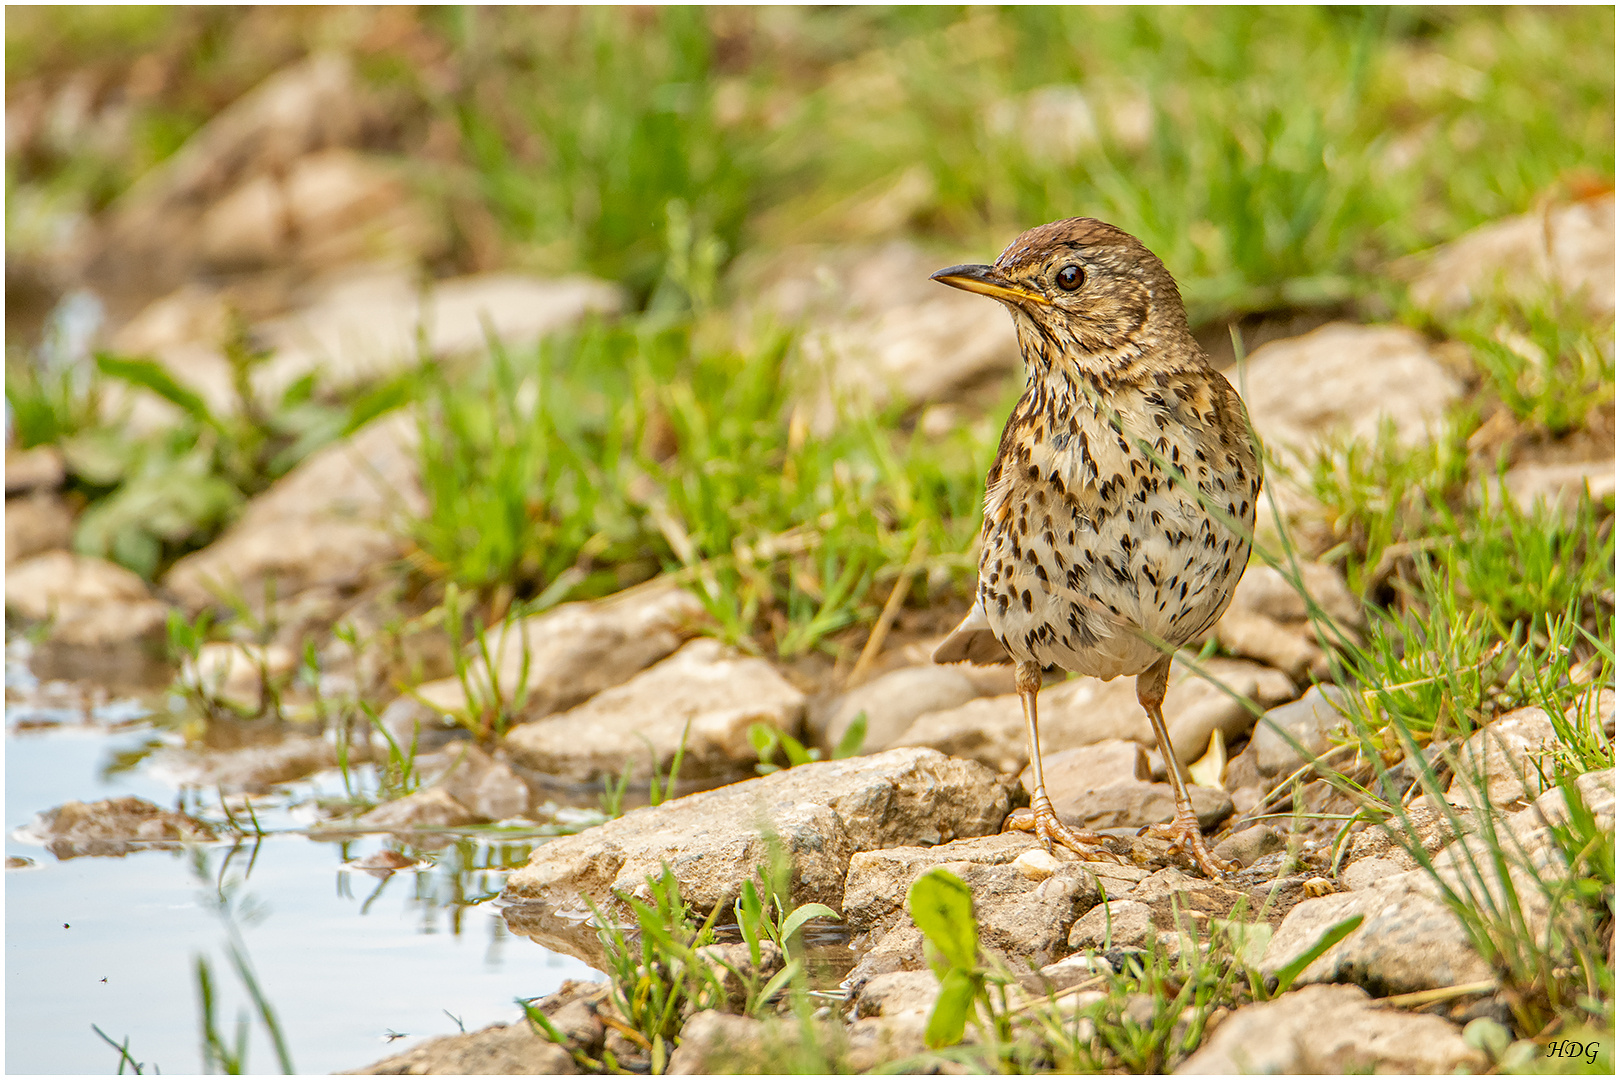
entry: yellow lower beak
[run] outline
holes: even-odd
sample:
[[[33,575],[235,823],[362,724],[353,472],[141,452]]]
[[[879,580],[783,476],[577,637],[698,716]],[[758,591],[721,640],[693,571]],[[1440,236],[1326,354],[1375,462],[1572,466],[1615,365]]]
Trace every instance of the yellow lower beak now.
[[[1050,301],[1045,296],[1025,289],[1009,280],[992,266],[977,264],[964,264],[943,269],[931,275],[931,279],[960,289],[985,295],[1008,302],[1049,305]]]

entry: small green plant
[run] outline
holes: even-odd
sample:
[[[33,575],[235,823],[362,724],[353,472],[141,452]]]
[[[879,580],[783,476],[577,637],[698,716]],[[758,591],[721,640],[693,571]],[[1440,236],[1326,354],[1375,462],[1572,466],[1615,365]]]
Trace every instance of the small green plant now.
[[[797,739],[774,726],[756,722],[749,727],[747,735],[759,758],[754,770],[763,775],[821,760],[822,752],[820,748],[807,748]],[[862,711],[851,722],[831,754],[831,760],[842,760],[858,756],[865,739],[867,724],[866,714]],[[777,765],[773,760],[779,749],[786,755],[787,766]]]
[[[971,890],[959,877],[938,867],[920,876],[908,892],[907,908],[930,946],[930,962],[940,982],[940,993],[925,1028],[925,1043],[935,1050],[960,1043],[970,1016],[989,1028],[997,1042],[1006,1042],[1012,1033],[1006,1011],[1004,980],[993,978],[980,962],[978,924],[974,915]],[[1000,1009],[993,1004],[988,988],[993,984],[1001,993]]]

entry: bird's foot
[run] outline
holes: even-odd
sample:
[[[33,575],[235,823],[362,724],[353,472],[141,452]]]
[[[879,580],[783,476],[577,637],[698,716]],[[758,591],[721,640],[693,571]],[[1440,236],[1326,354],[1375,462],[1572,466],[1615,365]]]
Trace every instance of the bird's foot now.
[[[1171,852],[1187,851],[1208,878],[1219,881],[1227,874],[1240,869],[1240,864],[1217,859],[1208,849],[1201,829],[1194,815],[1178,813],[1171,823],[1145,826],[1138,834],[1152,836],[1169,842]]]
[[[1054,841],[1075,852],[1087,861],[1106,861],[1120,863],[1126,861],[1105,846],[1105,837],[1088,831],[1072,829],[1063,823],[1056,813],[1049,798],[1043,793],[1038,793],[1031,808],[1023,808],[1013,811],[1004,824],[1003,831],[1032,831],[1048,853],[1052,853]]]

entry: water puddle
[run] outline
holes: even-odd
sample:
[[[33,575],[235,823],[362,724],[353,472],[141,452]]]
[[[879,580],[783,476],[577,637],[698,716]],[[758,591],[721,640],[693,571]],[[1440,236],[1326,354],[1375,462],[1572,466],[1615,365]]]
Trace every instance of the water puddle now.
[[[26,644],[8,645],[5,751],[6,871],[6,1070],[15,1073],[103,1073],[116,1070],[120,1055],[94,1029],[127,1046],[133,1059],[171,1074],[202,1071],[198,962],[207,964],[218,1031],[233,1041],[239,1015],[251,1016],[247,1068],[254,1072],[279,1071],[276,1053],[258,1018],[243,970],[278,1016],[292,1062],[301,1073],[357,1068],[387,1054],[398,1038],[440,1035],[514,1019],[513,998],[550,994],[566,979],[601,977],[583,963],[513,935],[490,900],[499,892],[508,869],[523,865],[538,836],[487,831],[421,840],[418,849],[380,835],[321,840],[288,830],[306,826],[315,801],[343,793],[343,776],[332,770],[250,802],[264,835],[134,851],[119,857],[64,857],[25,838],[34,815],[67,802],[134,796],[220,822],[223,810],[213,792],[177,791],[151,765],[156,752],[183,743],[159,693],[125,697],[85,683],[40,683],[29,671]],[[238,940],[245,969],[232,962],[231,941]]]

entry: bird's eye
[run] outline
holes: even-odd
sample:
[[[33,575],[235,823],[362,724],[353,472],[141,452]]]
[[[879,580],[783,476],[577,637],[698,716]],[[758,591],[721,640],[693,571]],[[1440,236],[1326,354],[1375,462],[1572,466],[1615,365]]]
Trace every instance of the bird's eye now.
[[[1059,270],[1056,276],[1056,281],[1059,287],[1066,291],[1076,291],[1084,281],[1084,274],[1080,267],[1070,264]]]

